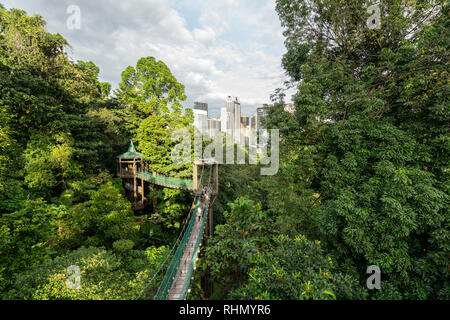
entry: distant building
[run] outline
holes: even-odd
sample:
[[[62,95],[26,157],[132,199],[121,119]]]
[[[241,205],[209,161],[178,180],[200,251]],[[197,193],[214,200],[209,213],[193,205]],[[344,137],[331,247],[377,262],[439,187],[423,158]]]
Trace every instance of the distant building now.
[[[225,108],[221,108],[221,114],[220,118],[221,124],[221,131],[226,133],[233,138],[235,143],[241,143],[241,136],[240,132],[241,126],[241,105],[238,97],[227,96]]]
[[[241,125],[244,125],[245,127],[249,126],[249,117],[246,115],[241,115]]]
[[[251,117],[250,122],[250,129],[252,130],[256,130],[256,115],[255,115]]]
[[[238,97],[234,97],[234,101],[233,101],[235,108],[235,117],[234,115],[235,121],[235,142],[239,144],[241,143],[241,136],[240,132],[241,126],[241,105],[239,100]]]
[[[250,128],[249,125],[249,117],[246,115],[241,115],[240,122],[240,139],[241,145],[248,145],[249,139]]]
[[[257,140],[258,144],[255,140],[250,141],[250,147],[256,149],[258,154],[259,153],[260,153],[262,148],[264,148],[267,144],[268,135],[267,132],[263,132],[260,130],[266,129],[264,125],[263,127],[262,120],[266,115],[266,112],[264,108],[265,107],[260,107],[256,109],[256,113],[253,116],[251,120],[250,126],[251,130],[255,130],[256,132],[256,136],[252,138]]]
[[[235,106],[232,100],[232,96],[228,96],[226,102],[226,133],[231,136],[234,137],[235,133]]]
[[[256,109],[255,118],[255,129],[258,131],[262,129],[264,129],[262,123],[262,119],[266,114],[264,107],[260,107]]]
[[[221,121],[218,119],[212,118],[210,118],[206,121],[208,121],[208,133],[210,137],[214,137],[217,133],[221,131]]]
[[[235,143],[240,143],[240,129],[241,107],[240,102],[238,97],[228,96],[226,100],[226,115],[227,120],[226,127],[226,133],[233,137]]]
[[[241,115],[241,105],[238,97],[227,96],[225,106],[220,109],[220,118],[208,118],[208,104],[195,101],[193,110],[194,112],[194,126],[203,134],[207,134],[212,137],[216,135],[220,131],[228,134],[236,144],[244,144],[248,139],[250,124],[250,118],[246,115]]]
[[[194,106],[193,110],[194,116],[194,126],[203,134],[207,134],[208,132],[208,104],[206,103],[198,102],[194,102]]]
[[[225,133],[227,132],[228,116],[226,107],[222,107],[224,108],[221,108],[220,118],[221,124],[221,131]]]

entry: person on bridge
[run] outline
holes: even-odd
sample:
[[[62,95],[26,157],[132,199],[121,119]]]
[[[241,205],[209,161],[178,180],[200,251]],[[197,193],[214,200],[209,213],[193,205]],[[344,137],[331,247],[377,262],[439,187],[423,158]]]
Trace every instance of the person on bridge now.
[[[205,200],[205,190],[203,187],[201,194],[200,210],[200,213],[202,213],[203,213],[206,201]],[[200,215],[199,213],[199,218],[200,216]]]
[[[205,208],[208,199],[207,192],[207,186],[206,184],[202,190],[201,194],[202,194],[201,199],[200,212],[202,216]]]
[[[206,184],[205,187],[205,197],[207,201],[209,198],[209,193],[210,189],[208,184]]]

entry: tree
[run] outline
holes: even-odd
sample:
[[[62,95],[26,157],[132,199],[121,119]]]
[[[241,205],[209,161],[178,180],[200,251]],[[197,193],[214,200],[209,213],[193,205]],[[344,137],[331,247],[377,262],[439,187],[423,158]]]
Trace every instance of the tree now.
[[[141,152],[145,155],[145,159],[148,160],[150,170],[164,175],[181,176],[192,176],[192,164],[180,163],[174,163],[172,159],[172,153],[176,145],[180,141],[172,140],[172,136],[175,131],[181,129],[185,129],[190,136],[188,137],[191,141],[191,147],[193,150],[193,128],[189,128],[189,124],[192,123],[192,118],[189,114],[183,114],[180,112],[175,112],[166,116],[150,115],[145,119],[141,121],[137,131],[137,139]]]
[[[115,168],[115,156],[127,143],[132,135],[127,129],[120,112],[122,107],[116,99],[110,96],[111,85],[99,81],[99,69],[93,62],[71,61],[66,53],[68,44],[61,35],[48,33],[42,16],[29,16],[23,11],[15,9],[7,10],[0,4],[0,270],[0,296],[5,297],[9,289],[8,297],[42,299],[97,298],[129,298],[139,291],[160,264],[151,264],[165,257],[165,249],[152,247],[145,251],[139,250],[145,247],[139,239],[139,228],[129,203],[125,200],[121,181],[112,180],[103,170]],[[88,278],[94,282],[76,296],[65,287],[67,261],[92,264]],[[114,250],[117,255],[89,249],[72,252],[67,252],[82,245],[100,245]],[[98,280],[103,270],[109,278],[107,287]],[[114,282],[125,281],[128,286],[120,286]],[[118,290],[116,296],[110,290]]]
[[[219,284],[220,289],[214,293],[214,298],[250,299],[362,299],[366,294],[357,279],[345,274],[331,258],[325,254],[320,241],[309,240],[300,234],[292,237],[281,233],[279,227],[268,213],[263,211],[261,205],[246,199],[238,198],[233,203],[229,203],[230,210],[224,213],[226,223],[216,226],[214,236],[208,243],[205,254],[205,265],[203,269],[209,268],[209,272]]]
[[[87,62],[81,61],[77,61],[76,67],[86,72],[86,80],[90,80],[89,81],[92,87],[96,88],[98,93],[101,98],[105,99],[109,97],[111,90],[111,85],[106,82],[101,82],[98,80],[100,69],[99,67],[95,65],[92,61]]]
[[[88,248],[82,247],[63,255],[59,256],[45,264],[32,267],[18,277],[12,289],[5,295],[5,299],[46,300],[121,300],[137,298],[154,273],[162,262],[169,251],[166,247],[155,248],[153,247],[139,253],[137,260],[146,260],[137,271],[128,271],[119,257],[112,252],[101,248],[90,247]],[[67,282],[70,275],[66,272],[71,265],[80,267],[80,288],[75,290],[68,287]],[[150,292],[155,289],[154,284],[146,289]]]
[[[226,222],[215,227],[214,236],[208,242],[205,255],[206,263],[213,278],[220,282],[222,289],[222,295],[226,295],[231,290],[239,287],[247,278],[248,273],[256,261],[259,251],[262,247],[267,248],[268,244],[271,240],[270,221],[267,219],[267,215],[262,211],[260,203],[256,205],[248,199],[239,198],[229,204],[229,211],[225,211],[224,215]]]
[[[136,68],[129,66],[122,74],[122,81],[117,92],[120,102],[127,106],[121,113],[128,125],[128,129],[136,136],[142,151],[148,161],[153,174],[159,173],[166,174],[184,169],[189,171],[189,166],[173,164],[171,157],[172,147],[176,144],[171,139],[172,133],[177,129],[188,126],[192,121],[192,114],[188,109],[183,117],[182,108],[180,101],[185,101],[184,85],[178,82],[164,62],[155,60],[152,56],[137,60]],[[158,187],[153,185],[153,211],[157,212],[157,201]]]
[[[360,286],[357,280],[341,272],[332,259],[324,254],[319,241],[310,241],[300,234],[293,239],[287,236],[281,235],[274,240],[274,250],[259,252],[254,265],[248,272],[248,281],[241,287],[235,290],[230,294],[230,298],[257,300],[304,300],[363,299],[366,295],[364,288]]]
[[[89,246],[104,246],[111,249],[115,241],[124,239],[136,242],[139,229],[139,226],[134,218],[130,203],[124,199],[124,195],[123,188],[121,191],[110,179],[90,194],[89,200],[73,205],[65,214],[60,217],[58,237],[59,246],[65,248],[75,248],[82,245]]]
[[[381,2],[381,28],[369,29],[365,26],[368,15],[363,1],[298,1],[278,0],[277,9],[284,31],[288,53],[284,56],[283,65],[294,80],[300,80],[295,98],[297,129],[300,142],[297,147],[286,141],[284,155],[297,154],[291,163],[300,170],[299,181],[295,181],[297,190],[303,186],[310,189],[317,199],[311,202],[312,222],[316,224],[316,233],[347,274],[359,274],[362,284],[367,266],[377,264],[382,270],[384,287],[373,296],[377,298],[445,298],[449,292],[447,263],[444,257],[448,257],[448,171],[443,159],[449,156],[448,135],[448,88],[445,84],[448,78],[448,5],[441,1],[404,2],[400,1]],[[285,123],[289,137],[296,137],[291,122]],[[303,162],[309,152],[314,163]]]
[[[130,124],[133,132],[139,125],[139,121],[145,119],[150,115],[163,117],[172,111],[176,113],[180,112],[182,107],[180,101],[184,101],[186,97],[184,90],[184,85],[178,82],[164,62],[158,61],[153,57],[146,57],[138,60],[135,68],[131,66],[127,67],[122,73],[122,81],[119,85],[119,90],[116,92],[120,102],[128,107],[125,112],[127,120]]]
[[[52,248],[54,235],[57,229],[57,216],[67,209],[63,206],[50,205],[41,200],[29,200],[24,202],[21,209],[12,213],[4,214],[0,216],[0,233],[2,240],[0,259],[1,282],[0,287],[7,288],[13,283],[15,276],[34,263],[42,263],[49,259],[54,252]]]
[[[80,169],[77,163],[72,160],[72,155],[71,140],[69,137],[60,135],[52,138],[40,134],[36,134],[31,137],[24,154],[25,164],[25,182],[29,188],[36,191],[42,195],[54,194],[56,190],[60,190],[64,187],[65,181],[71,178],[76,178],[80,176]]]

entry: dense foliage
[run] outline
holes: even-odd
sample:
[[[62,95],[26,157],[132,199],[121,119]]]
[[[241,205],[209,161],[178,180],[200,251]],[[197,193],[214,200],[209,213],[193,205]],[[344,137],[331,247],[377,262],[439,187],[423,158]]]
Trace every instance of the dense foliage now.
[[[310,199],[308,206],[301,206],[304,217],[299,230],[321,240],[345,273],[359,276],[363,285],[367,266],[378,265],[382,271],[382,289],[373,293],[375,298],[396,298],[417,299],[448,298],[450,286],[448,269],[449,205],[448,92],[449,10],[443,1],[421,1],[415,2],[391,1],[381,2],[381,29],[367,29],[366,24],[367,14],[363,1],[279,1],[277,3],[277,11],[284,27],[288,52],[283,59],[283,65],[299,89],[295,97],[296,112],[292,115],[283,112],[281,104],[268,109],[267,126],[281,128],[283,135],[283,170],[287,173],[285,183],[293,184],[296,199]],[[296,170],[295,180],[291,170]]]
[[[264,121],[265,126],[281,130],[280,167],[275,176],[260,176],[260,165],[221,165],[219,169],[219,193],[214,205],[215,230],[202,248],[188,298],[251,299],[446,299],[450,298],[449,255],[449,81],[449,6],[444,0],[382,1],[380,28],[369,28],[366,0],[276,0],[276,9],[284,31],[286,51],[281,63],[290,79],[286,86],[296,88],[294,113],[286,112],[283,89],[276,90]],[[153,298],[164,273],[153,276],[167,258],[192,204],[192,193],[154,186],[144,190],[151,203],[142,211],[133,211],[121,180],[113,177],[116,156],[125,151],[131,139],[148,162],[150,171],[168,176],[191,177],[192,164],[172,162],[172,150],[179,141],[171,138],[179,128],[194,137],[193,112],[180,104],[186,99],[184,85],[178,82],[165,63],[146,56],[124,70],[118,90],[111,92],[111,84],[99,81],[99,68],[92,62],[72,61],[66,52],[68,44],[62,36],[46,32],[44,19],[16,9],[6,10],[0,4],[0,298],[5,299],[124,299]],[[369,265],[378,265],[382,273],[381,290],[368,290],[366,269]],[[67,285],[69,267],[73,265],[81,269],[81,288],[71,290]]]
[[[127,107],[111,94],[111,84],[98,81],[99,69],[93,62],[71,61],[66,53],[67,42],[61,36],[48,33],[45,29],[45,21],[39,16],[27,16],[25,12],[17,9],[6,10],[0,5],[0,244],[0,297],[17,299],[115,299],[136,298],[168,254],[163,243],[170,243],[171,237],[156,241],[147,241],[148,234],[141,232],[142,218],[136,217],[119,179],[111,179],[111,173],[115,168],[115,156],[125,150],[130,138],[136,139],[136,134],[128,127],[132,117],[123,112]],[[66,269],[72,264],[81,267],[81,290],[69,290],[66,285]],[[172,220],[183,220],[178,212]],[[154,282],[147,290],[152,291],[158,282]]]
[[[101,248],[91,247],[87,248],[82,247],[67,254],[59,256],[47,263],[32,268],[18,277],[12,289],[7,293],[6,298],[13,299],[59,300],[92,299],[98,300],[135,299],[140,293],[144,282],[148,281],[151,274],[156,271],[156,267],[161,263],[166,254],[165,248],[156,249],[150,247],[141,252],[133,252],[135,263],[140,262],[139,271],[127,270],[129,261],[124,260],[118,255],[113,252]],[[79,290],[70,289],[67,285],[68,276],[67,267],[74,265],[79,266],[81,276]]]

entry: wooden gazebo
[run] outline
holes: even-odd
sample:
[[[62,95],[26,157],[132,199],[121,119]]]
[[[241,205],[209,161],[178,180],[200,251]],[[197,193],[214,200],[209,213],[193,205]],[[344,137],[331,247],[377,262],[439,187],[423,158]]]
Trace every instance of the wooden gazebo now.
[[[136,151],[135,147],[132,141],[131,141],[127,152],[117,156],[117,176],[125,180],[125,188],[130,191],[131,191],[136,203],[139,199],[138,200],[139,194],[142,205],[145,201],[144,190],[144,180],[141,179],[139,187],[137,179],[138,179],[137,172],[143,170],[143,161],[144,155]]]

